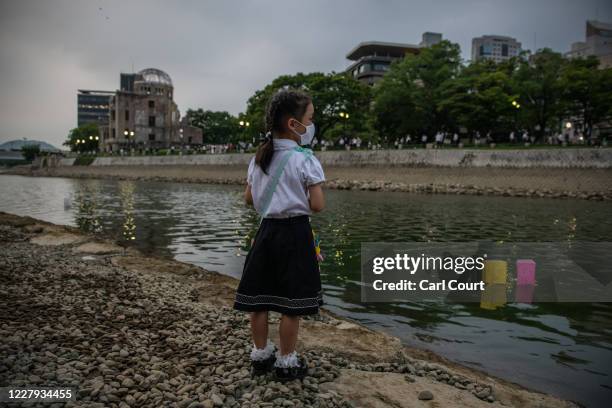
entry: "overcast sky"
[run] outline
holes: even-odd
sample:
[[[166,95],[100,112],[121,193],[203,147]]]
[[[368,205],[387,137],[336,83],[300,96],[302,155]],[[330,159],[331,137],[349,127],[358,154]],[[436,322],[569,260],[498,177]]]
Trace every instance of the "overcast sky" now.
[[[444,38],[460,44],[464,59],[469,59],[472,37],[489,34],[514,36],[527,49],[550,47],[557,51],[567,51],[572,42],[584,40],[586,19],[612,22],[612,2],[601,0],[415,0],[411,1],[373,0],[250,0],[197,1],[41,0],[0,0],[0,142],[22,138],[44,140],[60,148],[69,130],[76,126],[76,89],[116,90],[119,86],[119,73],[151,67],[162,69],[172,77],[175,88],[175,99],[182,114],[189,108],[224,110],[236,115],[246,109],[246,101],[255,91],[264,87],[279,75],[318,71],[324,72],[341,71],[350,64],[345,55],[359,42],[372,40],[418,44],[424,31],[441,32]]]

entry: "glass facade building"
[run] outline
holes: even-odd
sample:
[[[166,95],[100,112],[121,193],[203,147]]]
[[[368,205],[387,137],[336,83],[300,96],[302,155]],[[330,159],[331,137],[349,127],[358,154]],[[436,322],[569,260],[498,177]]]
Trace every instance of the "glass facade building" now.
[[[109,103],[111,96],[115,93],[107,91],[85,90],[78,90],[77,97],[77,126],[79,126],[92,123],[100,125],[107,124],[109,119]]]

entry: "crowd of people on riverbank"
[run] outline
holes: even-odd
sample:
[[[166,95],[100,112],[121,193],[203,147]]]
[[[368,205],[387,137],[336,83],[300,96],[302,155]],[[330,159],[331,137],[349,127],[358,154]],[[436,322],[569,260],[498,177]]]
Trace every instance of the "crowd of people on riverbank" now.
[[[313,139],[311,147],[316,150],[341,150],[364,149],[370,150],[389,149],[399,149],[421,147],[439,148],[444,147],[482,147],[486,146],[495,147],[500,144],[512,146],[523,146],[527,147],[538,144],[548,146],[607,146],[607,140],[603,138],[588,138],[583,132],[570,130],[546,136],[544,140],[538,140],[535,135],[526,130],[517,130],[505,135],[492,135],[490,131],[483,135],[477,131],[470,135],[466,135],[455,132],[448,132],[438,131],[432,136],[424,133],[419,136],[407,134],[403,137],[391,142],[385,137],[380,142],[365,141],[358,137],[341,137],[335,140],[321,140]],[[216,154],[253,152],[258,145],[251,142],[240,141],[236,143],[206,144],[199,146],[190,146],[176,147],[172,146],[168,149],[142,150],[137,149],[132,152],[126,149],[121,149],[113,154],[122,156],[137,154],[141,155],[152,154],[180,155],[185,154]]]

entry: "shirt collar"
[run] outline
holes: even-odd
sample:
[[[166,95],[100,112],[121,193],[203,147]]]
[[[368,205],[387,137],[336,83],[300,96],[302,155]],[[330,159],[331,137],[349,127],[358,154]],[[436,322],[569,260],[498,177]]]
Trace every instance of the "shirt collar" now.
[[[294,147],[299,146],[297,142],[291,139],[281,138],[274,138],[273,140],[274,150],[283,150],[290,149]]]

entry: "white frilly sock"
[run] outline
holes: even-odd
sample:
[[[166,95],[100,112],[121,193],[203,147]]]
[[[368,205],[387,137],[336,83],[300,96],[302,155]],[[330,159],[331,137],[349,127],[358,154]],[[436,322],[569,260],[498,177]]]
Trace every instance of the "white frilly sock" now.
[[[279,350],[278,352],[277,350],[276,355],[275,367],[280,367],[284,368],[291,367],[295,367],[299,366],[299,363],[296,350],[291,353],[285,355],[281,355]]]
[[[250,355],[251,360],[257,361],[261,361],[266,359],[270,357],[274,351],[274,343],[269,339],[267,339],[267,343],[265,347],[261,349],[257,348],[253,342],[252,349]]]

